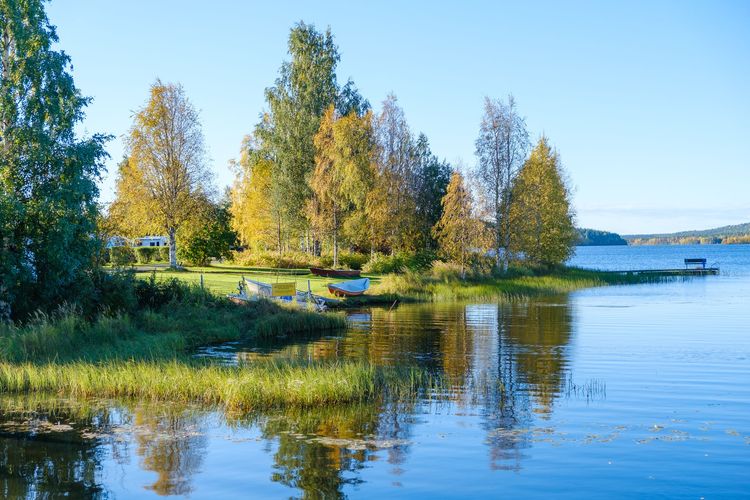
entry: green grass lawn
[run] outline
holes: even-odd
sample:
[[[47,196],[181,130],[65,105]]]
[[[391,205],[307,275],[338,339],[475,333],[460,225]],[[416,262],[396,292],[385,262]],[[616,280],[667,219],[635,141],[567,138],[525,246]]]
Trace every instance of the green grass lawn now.
[[[396,299],[403,301],[453,300],[506,297],[515,298],[569,292],[584,288],[609,285],[647,283],[665,280],[666,276],[648,275],[628,276],[597,271],[563,267],[545,274],[529,276],[483,277],[462,280],[455,277],[443,280],[431,276],[429,272],[382,275],[366,275],[371,281],[371,288],[364,296],[348,299],[344,302],[351,306],[374,304],[390,304]],[[297,290],[306,291],[309,285],[313,293],[326,297],[332,297],[327,288],[328,283],[344,281],[339,278],[324,278],[313,275],[306,269],[275,269],[237,266],[229,264],[219,264],[206,267],[189,267],[182,271],[171,271],[161,266],[155,270],[157,280],[175,278],[191,284],[198,284],[203,275],[204,287],[213,292],[222,295],[237,293],[237,285],[243,277],[268,283],[285,282],[295,282]],[[146,279],[155,271],[146,271],[142,265],[136,273],[139,278]]]
[[[192,284],[199,284],[202,273],[204,280],[204,286],[211,291],[223,295],[231,293],[237,293],[238,284],[243,277],[268,283],[287,282],[295,282],[297,289],[301,291],[307,291],[309,286],[313,293],[328,297],[334,297],[327,291],[327,284],[345,281],[339,278],[323,278],[312,274],[306,269],[277,269],[246,267],[242,267],[229,264],[218,264],[206,267],[187,267],[185,271],[172,271],[160,268],[155,271],[157,280],[165,280],[173,277]],[[153,271],[140,270],[136,273],[139,278],[148,278]],[[379,283],[379,276],[368,276],[372,285]],[[146,266],[140,266],[141,270]]]

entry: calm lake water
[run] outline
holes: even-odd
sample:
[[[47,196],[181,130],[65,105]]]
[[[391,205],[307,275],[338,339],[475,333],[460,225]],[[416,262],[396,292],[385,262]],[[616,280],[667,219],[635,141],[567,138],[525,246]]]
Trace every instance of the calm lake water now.
[[[448,497],[651,496],[690,498],[750,498],[750,246],[676,246],[668,247],[581,247],[572,264],[603,269],[680,267],[685,257],[705,257],[722,268],[722,275],[680,280],[664,284],[598,288],[544,299],[509,303],[456,303],[404,305],[392,311],[377,309],[350,312],[351,329],[339,336],[312,337],[291,344],[229,345],[207,350],[218,362],[235,363],[270,357],[301,359],[363,359],[380,365],[417,365],[452,377],[451,390],[410,402],[381,401],[373,404],[236,416],[192,407],[105,401],[68,401],[33,398],[3,398],[0,420],[0,492],[6,496],[43,496],[56,493],[123,498],[153,495],[188,495],[195,498],[237,497]]]

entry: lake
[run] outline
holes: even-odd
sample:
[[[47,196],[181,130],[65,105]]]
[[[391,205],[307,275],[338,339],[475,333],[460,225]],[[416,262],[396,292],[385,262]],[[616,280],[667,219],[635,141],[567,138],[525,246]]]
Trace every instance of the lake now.
[[[409,304],[390,311],[380,308],[349,312],[350,328],[337,336],[315,336],[290,343],[230,344],[201,351],[223,363],[240,363],[273,357],[308,360],[361,359],[380,365],[416,365],[451,379],[445,390],[414,401],[380,401],[372,404],[234,415],[188,406],[117,401],[69,401],[36,396],[4,398],[0,420],[0,490],[6,496],[141,497],[151,495],[188,495],[194,498],[237,497],[269,498],[392,497],[511,497],[652,496],[691,498],[750,497],[750,246],[581,247],[570,263],[600,269],[681,267],[683,257],[703,257],[722,268],[721,275],[676,280],[668,283],[597,288],[529,301]]]

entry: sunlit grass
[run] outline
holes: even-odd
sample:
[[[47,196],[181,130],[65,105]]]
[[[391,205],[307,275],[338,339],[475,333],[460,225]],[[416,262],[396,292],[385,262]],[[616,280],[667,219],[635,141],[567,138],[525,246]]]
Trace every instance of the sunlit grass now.
[[[308,407],[339,403],[366,401],[386,393],[402,396],[413,394],[430,383],[430,377],[416,369],[398,369],[373,366],[361,363],[306,364],[288,363],[263,363],[249,366],[231,367],[181,362],[113,361],[102,363],[76,362],[72,363],[22,364],[0,363],[0,391],[8,393],[53,393],[61,396],[81,398],[96,397],[118,397],[181,402],[194,402],[223,406],[230,410],[243,411],[260,408],[289,405]]]
[[[442,279],[431,276],[429,272],[411,272],[383,275],[368,275],[371,281],[371,288],[364,296],[346,300],[351,305],[389,304],[396,300],[425,301],[506,298],[522,298],[547,294],[558,294],[597,286],[646,283],[662,281],[667,277],[658,275],[627,275],[575,268],[564,267],[545,274],[495,277],[491,276],[462,280],[457,278]],[[315,276],[303,269],[281,269],[281,270],[220,265],[191,268],[181,272],[164,270],[156,271],[156,280],[176,278],[190,284],[199,284],[202,274],[205,287],[213,292],[223,294],[236,293],[238,284],[243,277],[271,283],[294,281],[298,290],[308,290],[308,282],[313,293],[330,297],[326,284],[340,280]],[[144,279],[151,276],[151,272],[142,271],[137,275]]]
[[[144,279],[149,278],[154,271],[157,280],[166,280],[172,278],[177,278],[189,284],[199,285],[203,274],[203,282],[205,287],[212,292],[224,295],[237,292],[238,285],[243,277],[268,283],[285,282],[294,282],[299,291],[308,291],[308,284],[313,293],[327,297],[333,297],[328,293],[327,284],[343,281],[336,278],[326,278],[313,275],[306,269],[277,269],[235,266],[227,264],[217,264],[212,266],[202,267],[190,267],[178,272],[156,267],[156,271],[146,270],[137,272],[137,276]],[[380,279],[376,276],[368,276],[374,284]]]
[[[662,281],[667,278],[657,275],[625,275],[573,268],[565,268],[543,275],[530,276],[478,277],[468,278],[464,280],[457,278],[437,279],[428,274],[411,272],[383,276],[377,285],[372,288],[371,294],[411,300],[434,301],[472,299],[512,298],[523,299],[529,297],[566,293],[586,288],[611,285],[649,283]]]
[[[249,340],[282,337],[292,341],[296,336],[346,327],[346,321],[341,314],[319,314],[285,308],[267,301],[259,301],[240,306],[195,288],[183,288],[182,298],[154,309],[146,309],[137,314],[104,315],[93,321],[84,319],[72,308],[50,316],[40,314],[24,325],[0,325],[0,392],[15,394],[45,393],[70,398],[96,397],[209,404],[241,411],[264,407],[287,406],[307,407],[367,401],[390,394],[400,397],[409,394],[430,383],[430,378],[421,370],[374,367],[364,363],[303,363],[290,361],[256,362],[234,367],[222,366],[191,356],[195,348],[202,345],[240,339]]]

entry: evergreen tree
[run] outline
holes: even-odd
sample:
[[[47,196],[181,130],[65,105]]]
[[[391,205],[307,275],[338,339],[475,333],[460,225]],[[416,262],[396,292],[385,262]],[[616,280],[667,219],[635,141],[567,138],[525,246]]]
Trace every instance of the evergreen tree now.
[[[99,134],[83,139],[76,138],[75,125],[82,121],[89,98],[83,97],[75,86],[70,72],[70,58],[63,52],[52,49],[58,38],[44,11],[43,1],[0,0],[0,319],[21,318],[41,306],[52,307],[65,301],[78,301],[91,286],[99,242],[91,236],[96,233],[98,181],[106,155],[103,145],[109,137]]]
[[[415,200],[417,231],[420,247],[429,249],[433,247],[432,229],[441,217],[442,209],[441,202],[446,193],[451,176],[451,167],[447,162],[438,160],[431,152],[428,139],[424,134],[419,134],[414,150],[415,172],[414,181],[415,179],[414,192]]]
[[[511,208],[511,223],[515,230],[511,242],[513,251],[522,254],[530,263],[547,266],[561,264],[570,257],[577,235],[573,221],[573,214],[570,202],[571,194],[565,182],[562,168],[557,152],[551,149],[547,138],[543,136],[532,151],[530,156],[521,169],[513,187],[513,204]]]

